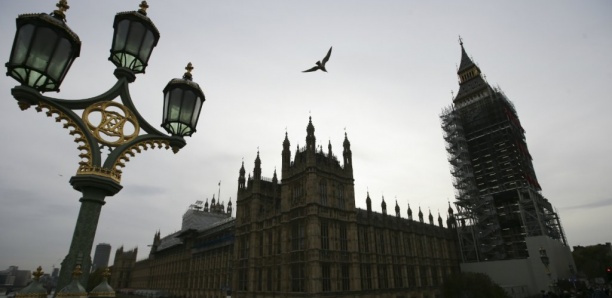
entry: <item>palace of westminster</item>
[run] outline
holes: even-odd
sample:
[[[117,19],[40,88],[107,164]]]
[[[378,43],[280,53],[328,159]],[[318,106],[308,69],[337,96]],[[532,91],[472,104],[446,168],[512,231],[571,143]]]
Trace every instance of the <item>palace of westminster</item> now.
[[[536,239],[541,252],[544,246],[553,254],[564,255],[567,244],[558,219],[550,203],[541,194],[525,141],[524,133],[512,104],[499,89],[492,88],[482,77],[479,69],[469,58],[461,43],[462,55],[459,71],[460,88],[450,107],[441,115],[457,196],[454,211],[449,204],[447,220],[422,215],[420,207],[414,218],[409,207],[402,216],[398,203],[389,213],[383,197],[380,213],[372,211],[372,201],[367,194],[366,209],[356,208],[351,146],[345,133],[341,159],[334,154],[330,144],[326,153],[317,143],[311,118],[306,127],[306,146],[292,151],[287,133],[282,144],[282,166],[280,178],[275,171],[271,179],[262,176],[261,161],[258,154],[252,172],[247,175],[243,161],[239,170],[235,218],[231,217],[232,201],[225,207],[219,198],[195,203],[184,213],[181,231],[162,237],[157,231],[147,259],[136,261],[138,250],[116,250],[110,285],[117,290],[134,289],[158,290],[172,296],[188,298],[231,297],[359,297],[430,298],[441,297],[441,285],[449,275],[469,268],[478,272],[508,272],[489,266],[510,260],[514,270],[532,270],[534,257],[540,258],[532,243]],[[572,260],[562,269],[550,267],[555,278],[562,278],[573,264]],[[468,262],[485,264],[478,269],[463,266]],[[526,289],[533,291],[536,285],[521,281]],[[491,276],[497,283],[505,277]]]

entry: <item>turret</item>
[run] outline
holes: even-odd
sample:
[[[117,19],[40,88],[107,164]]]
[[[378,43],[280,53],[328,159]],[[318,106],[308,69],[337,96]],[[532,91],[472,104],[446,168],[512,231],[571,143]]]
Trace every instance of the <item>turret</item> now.
[[[288,173],[288,170],[290,166],[291,158],[290,143],[288,139],[288,135],[286,131],[285,136],[285,138],[283,142],[282,161],[282,173],[283,177],[287,177]]]
[[[432,215],[431,210],[429,210],[429,217],[428,215],[429,223],[432,225],[434,225],[434,219]]]
[[[256,180],[260,180],[261,178],[261,161],[259,155],[259,149],[257,152],[257,156],[255,160],[255,165],[253,173],[253,179]]]
[[[423,214],[419,205],[419,210],[418,214],[419,220],[422,224],[424,222],[423,218]]]
[[[314,133],[315,130],[312,121],[311,117],[309,117],[309,123],[307,127],[307,134],[306,141],[307,151],[312,152],[310,153],[315,153],[316,147],[316,139]]]
[[[382,201],[381,206],[383,215],[387,215],[386,203],[384,199],[384,195],[382,198]]]
[[[443,227],[443,221],[439,212],[438,213],[438,223],[439,227]]]
[[[400,215],[400,208],[396,199],[395,211],[396,213],[396,217],[398,217],[399,219]]]
[[[369,196],[369,191],[367,194],[366,203],[368,214],[370,214],[372,210],[371,207],[371,200]]]
[[[209,206],[208,199],[207,197],[204,207],[204,212],[208,212],[209,210]]]
[[[227,212],[227,214],[231,216],[233,209],[232,211],[232,206],[231,197],[228,203]]]
[[[344,148],[343,152],[344,166],[345,169],[351,169],[352,171],[352,153],[350,149],[350,143],[347,136],[347,134],[345,131],[345,138],[343,144],[343,148]]]
[[[152,255],[157,252],[157,250],[160,244],[161,244],[160,232],[159,230],[155,233],[154,237],[153,242],[151,246],[150,255]]]
[[[241,167],[239,171],[238,188],[241,189],[245,189],[245,173],[244,162],[243,160]]]
[[[413,220],[412,209],[411,210],[409,203],[408,206],[408,211],[407,209],[408,218],[409,220]]]

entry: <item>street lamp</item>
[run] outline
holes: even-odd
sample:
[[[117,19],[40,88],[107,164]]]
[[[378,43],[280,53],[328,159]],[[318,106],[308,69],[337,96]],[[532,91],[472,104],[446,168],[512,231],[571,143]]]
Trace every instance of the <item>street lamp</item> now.
[[[76,173],[70,180],[72,187],[82,193],[80,209],[69,251],[62,263],[58,289],[68,284],[73,269],[78,265],[82,268],[81,284],[86,285],[91,263],[90,256],[100,214],[106,196],[113,196],[121,190],[121,170],[130,159],[142,150],[157,148],[172,149],[175,154],[186,145],[183,136],[190,136],[195,132],[198,119],[205,97],[199,85],[191,80],[193,66],[189,62],[185,75],[181,78],[171,80],[163,91],[164,97],[163,128],[171,135],[167,135],[152,127],[138,112],[131,99],[128,86],[136,79],[136,74],[145,72],[151,53],[159,38],[159,32],[146,14],[147,3],[143,0],[138,11],[117,13],[114,20],[114,33],[109,60],[118,68],[113,72],[118,81],[107,91],[97,96],[85,99],[69,100],[43,96],[41,92],[54,91],[59,92],[59,88],[74,59],[79,56],[81,43],[78,37],[65,23],[65,12],[69,7],[65,0],[60,0],[54,13],[27,14],[21,15],[16,19],[17,29],[9,62],[6,63],[7,74],[22,84],[10,90],[21,109],[25,110],[32,106],[39,112],[45,111],[46,115],[63,124],[75,138],[81,158]],[[101,152],[105,147],[110,151],[104,161]],[[113,100],[120,97],[120,102]]]

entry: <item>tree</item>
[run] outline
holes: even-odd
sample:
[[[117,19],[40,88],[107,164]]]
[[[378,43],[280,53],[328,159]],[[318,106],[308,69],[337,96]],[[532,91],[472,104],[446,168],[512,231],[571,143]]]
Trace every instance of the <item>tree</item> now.
[[[461,273],[453,274],[446,279],[443,285],[442,293],[444,298],[509,298],[505,291],[498,285],[491,280],[490,277],[482,273],[461,272]]]

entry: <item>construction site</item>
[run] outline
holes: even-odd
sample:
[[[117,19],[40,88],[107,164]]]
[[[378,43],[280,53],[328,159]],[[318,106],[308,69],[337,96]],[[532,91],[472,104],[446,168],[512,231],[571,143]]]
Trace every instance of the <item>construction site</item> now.
[[[514,106],[499,87],[493,88],[482,77],[479,69],[466,54],[462,44],[462,60],[458,71],[460,88],[451,106],[445,108],[440,116],[454,185],[457,211],[456,218],[463,262],[474,262],[528,258],[529,254],[526,243],[526,237],[537,236],[547,236],[567,244],[557,213],[549,201],[541,195],[541,188],[535,173],[525,138],[525,131],[521,125]]]

